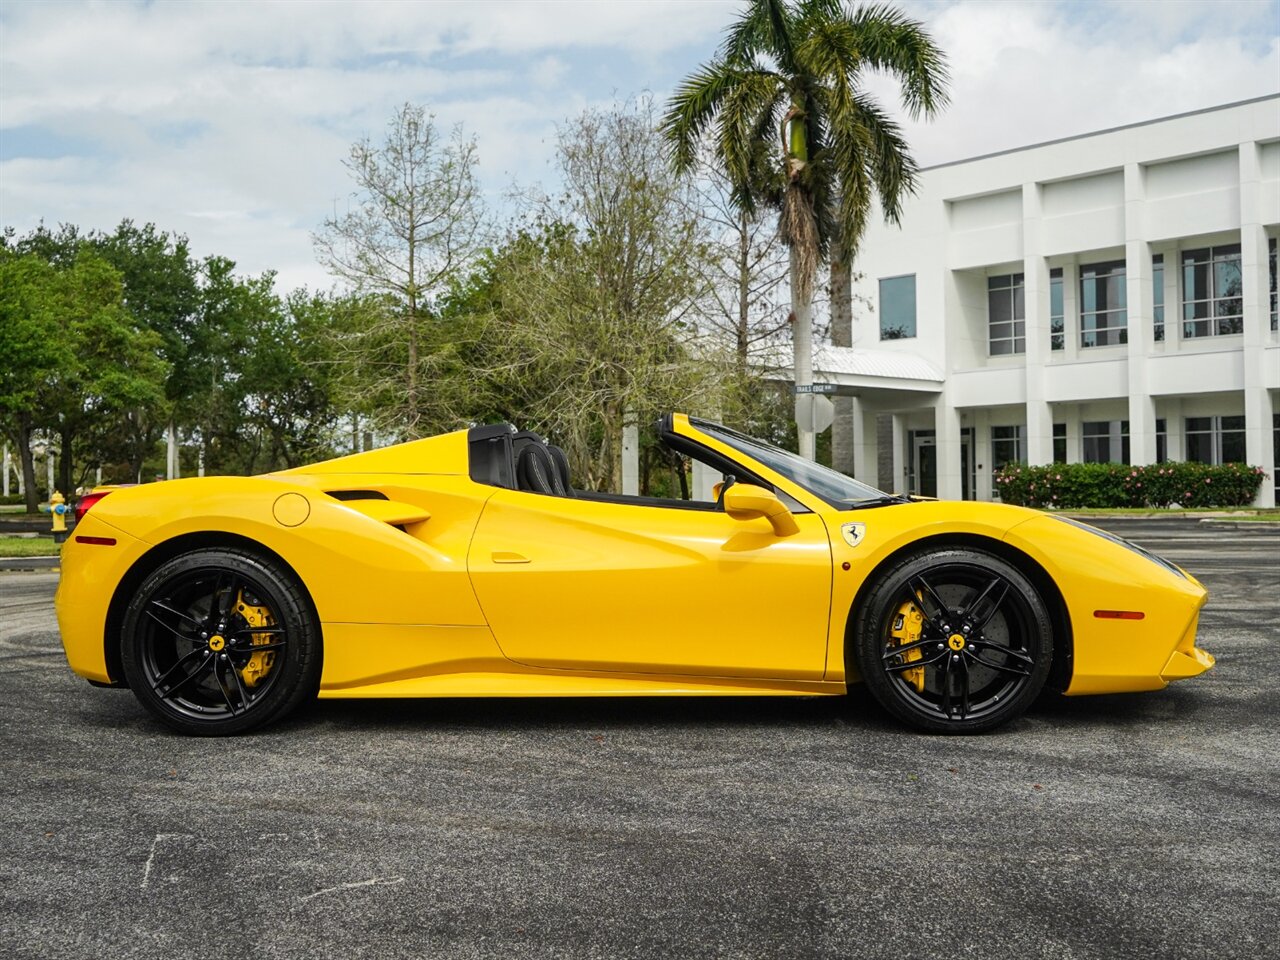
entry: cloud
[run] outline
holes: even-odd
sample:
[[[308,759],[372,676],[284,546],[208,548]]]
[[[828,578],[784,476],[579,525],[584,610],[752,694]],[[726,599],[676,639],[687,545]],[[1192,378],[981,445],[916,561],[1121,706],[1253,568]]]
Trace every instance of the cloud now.
[[[1219,2],[1199,3],[989,3],[909,4],[910,13],[922,18],[948,56],[952,71],[951,106],[934,122],[902,122],[919,162],[929,165],[1280,92],[1280,42],[1276,28],[1278,7],[1274,2]],[[896,82],[879,76],[870,85],[886,103],[898,104]]]
[[[443,128],[460,122],[478,140],[485,195],[498,207],[510,183],[553,185],[556,126],[586,108],[647,89],[662,99],[682,76],[712,55],[739,3],[725,2],[190,3],[10,3],[0,8],[0,222],[26,231],[42,218],[110,230],[124,216],[188,234],[197,254],[225,254],[250,273],[278,268],[281,286],[329,283],[312,255],[309,233],[351,190],[341,161],[356,138],[378,139],[395,105],[408,100],[430,104]],[[1280,90],[1276,2],[1006,3],[907,2],[951,55],[954,105],[936,122],[904,124],[920,162],[935,163]],[[889,103],[897,103],[894,82],[878,76],[871,85]]]

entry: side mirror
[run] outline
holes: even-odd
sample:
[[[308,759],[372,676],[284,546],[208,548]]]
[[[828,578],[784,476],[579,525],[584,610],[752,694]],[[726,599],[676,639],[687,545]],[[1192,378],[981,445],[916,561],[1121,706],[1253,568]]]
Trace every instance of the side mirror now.
[[[723,492],[725,513],[737,520],[749,520],[761,517],[768,519],[776,536],[783,537],[793,535],[799,532],[799,528],[792,513],[773,492],[753,484],[737,483]]]

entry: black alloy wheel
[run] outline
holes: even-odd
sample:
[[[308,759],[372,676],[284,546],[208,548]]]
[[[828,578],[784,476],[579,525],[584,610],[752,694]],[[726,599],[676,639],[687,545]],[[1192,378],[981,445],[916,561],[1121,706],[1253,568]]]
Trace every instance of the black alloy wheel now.
[[[320,630],[297,577],[277,562],[239,549],[205,549],[183,554],[162,564],[142,583],[125,612],[122,637],[122,664],[127,682],[143,706],[169,726],[186,734],[214,736],[247,732],[287,714],[318,691],[321,663]]]
[[[995,555],[970,548],[947,548],[906,558],[880,577],[862,606],[855,625],[854,653],[857,669],[875,699],[891,714],[919,730],[941,733],[975,733],[992,729],[1017,717],[1032,703],[1045,684],[1052,663],[1053,629],[1046,605],[1032,583],[1012,565]]]

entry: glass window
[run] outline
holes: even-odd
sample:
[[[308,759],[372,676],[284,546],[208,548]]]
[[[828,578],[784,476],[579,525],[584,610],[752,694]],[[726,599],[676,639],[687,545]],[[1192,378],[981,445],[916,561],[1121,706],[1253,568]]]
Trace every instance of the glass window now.
[[[1246,461],[1245,420],[1244,416],[1215,416],[1211,417],[1189,417],[1184,420],[1187,461],[1216,464]]]
[[[1183,338],[1189,338],[1242,333],[1243,306],[1240,244],[1187,250],[1182,252],[1183,305]]]
[[[1025,427],[1021,425],[1012,425],[1008,426],[995,426],[991,427],[992,459],[992,467],[993,475],[1008,463],[1025,463]],[[993,481],[993,498],[998,498],[999,492]]]
[[[1025,353],[1025,290],[1023,273],[988,277],[989,333],[989,355],[993,356]]]
[[[1050,314],[1051,350],[1063,350],[1065,346],[1065,319],[1063,281],[1063,269],[1054,267],[1050,272]]]
[[[1113,420],[1109,421],[1086,421],[1082,423],[1083,463],[1129,463],[1130,455],[1129,432],[1129,422],[1125,420]]]
[[[1125,265],[1124,260],[1082,266],[1080,279],[1081,317],[1081,348],[1127,344],[1127,299]]]
[[[795,454],[722,425],[699,419],[689,418],[694,427],[812,492],[833,506],[843,509],[861,503],[881,500],[886,496],[883,492],[829,468],[802,458]]]
[[[1153,317],[1154,339],[1158,343],[1164,340],[1164,267],[1162,254],[1154,254],[1153,259],[1153,267],[1152,271],[1153,279]]]
[[[1274,331],[1278,329],[1277,294],[1277,238],[1269,238],[1269,266],[1270,288],[1270,329]]]
[[[880,340],[911,338],[916,337],[916,287],[914,275],[882,279],[879,282],[880,306]]]
[[[1055,423],[1053,426],[1053,461],[1056,463],[1067,463],[1067,448],[1066,423]]]
[[[1168,462],[1167,427],[1167,421],[1164,419],[1157,419],[1156,424],[1156,457],[1157,463],[1163,463]]]

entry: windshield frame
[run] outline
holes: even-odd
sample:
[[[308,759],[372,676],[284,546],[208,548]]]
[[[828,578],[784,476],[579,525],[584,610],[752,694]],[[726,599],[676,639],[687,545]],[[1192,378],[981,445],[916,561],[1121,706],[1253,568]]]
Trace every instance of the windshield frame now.
[[[718,423],[700,418],[689,417],[688,421],[691,427],[724,444],[739,454],[753,460],[814,496],[832,508],[842,511],[861,509],[866,507],[911,502],[906,498],[887,493],[816,462],[807,460],[792,452]]]

